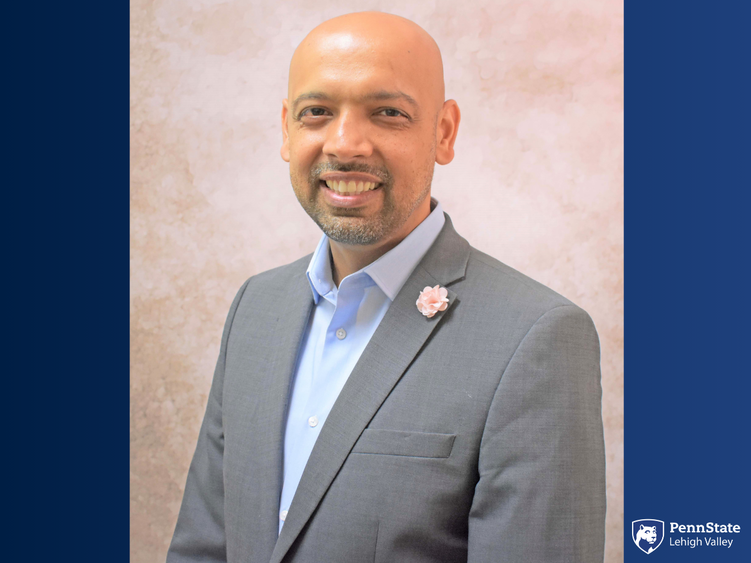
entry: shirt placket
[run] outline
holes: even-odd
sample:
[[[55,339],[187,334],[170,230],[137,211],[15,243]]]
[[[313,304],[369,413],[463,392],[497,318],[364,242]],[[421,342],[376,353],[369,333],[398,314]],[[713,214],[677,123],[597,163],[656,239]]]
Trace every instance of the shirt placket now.
[[[325,421],[340,391],[349,375],[349,370],[343,368],[352,349],[352,343],[356,336],[356,322],[358,310],[364,296],[365,280],[349,279],[342,283],[338,291],[335,310],[326,332],[323,349],[314,369],[311,391],[306,405],[307,423],[309,429],[317,434]]]

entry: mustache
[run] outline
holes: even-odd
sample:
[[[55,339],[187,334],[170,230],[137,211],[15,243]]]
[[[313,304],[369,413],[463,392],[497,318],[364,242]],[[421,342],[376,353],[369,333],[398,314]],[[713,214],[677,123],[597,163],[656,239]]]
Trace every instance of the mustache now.
[[[334,162],[326,162],[315,165],[310,169],[309,180],[311,184],[317,184],[322,174],[329,172],[358,172],[370,174],[379,178],[383,184],[391,185],[392,176],[386,167],[375,166],[362,163],[354,163],[342,164]]]

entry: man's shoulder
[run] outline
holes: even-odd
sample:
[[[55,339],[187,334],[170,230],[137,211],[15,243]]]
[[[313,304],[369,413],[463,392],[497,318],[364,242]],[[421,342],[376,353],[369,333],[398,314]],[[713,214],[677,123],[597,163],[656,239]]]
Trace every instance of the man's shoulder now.
[[[292,281],[296,281],[305,276],[305,273],[312,257],[312,253],[295,260],[296,261],[261,272],[250,277],[245,283],[256,291],[262,291],[287,290],[287,284]]]
[[[596,329],[593,320],[585,310],[552,289],[481,251],[470,246],[465,276],[450,286],[459,304],[452,309],[453,323],[464,331],[472,331],[487,340],[488,334],[501,336],[507,341],[521,343],[527,334],[536,326],[545,334],[552,333],[582,338],[591,343],[597,343]]]
[[[448,215],[446,215],[446,223],[434,246],[423,261],[423,266],[436,280],[447,279],[447,285],[463,304],[464,314],[481,317],[489,322],[493,319],[501,323],[516,322],[533,322],[552,310],[561,309],[562,313],[589,317],[582,309],[552,289],[470,245],[468,241],[456,232]]]
[[[475,300],[479,301],[489,314],[503,310],[504,316],[516,311],[525,316],[539,317],[552,310],[561,307],[569,307],[581,310],[577,305],[552,289],[474,247],[470,247],[470,251],[465,277],[457,285],[456,293],[461,296],[462,291],[472,295]]]

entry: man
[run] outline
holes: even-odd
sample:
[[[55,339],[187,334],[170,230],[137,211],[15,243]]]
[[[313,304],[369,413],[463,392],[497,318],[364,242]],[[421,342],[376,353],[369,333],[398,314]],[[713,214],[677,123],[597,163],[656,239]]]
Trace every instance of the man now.
[[[482,562],[603,561],[605,494],[598,337],[588,315],[569,301],[473,248],[457,234],[430,192],[434,163],[450,163],[461,115],[455,101],[445,101],[441,55],[433,39],[413,22],[381,13],[358,13],[329,20],[308,34],[295,52],[290,67],[288,98],[282,103],[283,157],[288,163],[296,198],[325,234],[313,255],[247,280],[233,302],[224,331],[220,354],[168,561],[291,562]]]

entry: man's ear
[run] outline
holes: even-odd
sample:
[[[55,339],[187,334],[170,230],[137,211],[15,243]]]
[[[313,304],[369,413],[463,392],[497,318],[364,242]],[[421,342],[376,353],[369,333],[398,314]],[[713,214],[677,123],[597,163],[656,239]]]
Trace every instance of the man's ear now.
[[[283,143],[280,152],[281,156],[284,161],[288,162],[290,161],[289,142],[288,124],[287,120],[288,110],[288,100],[284,98],[281,119],[282,123]]]
[[[450,163],[454,157],[454,146],[461,118],[461,114],[457,103],[453,100],[447,100],[444,103],[438,118],[436,136],[437,141],[436,154],[436,163],[443,165]]]

